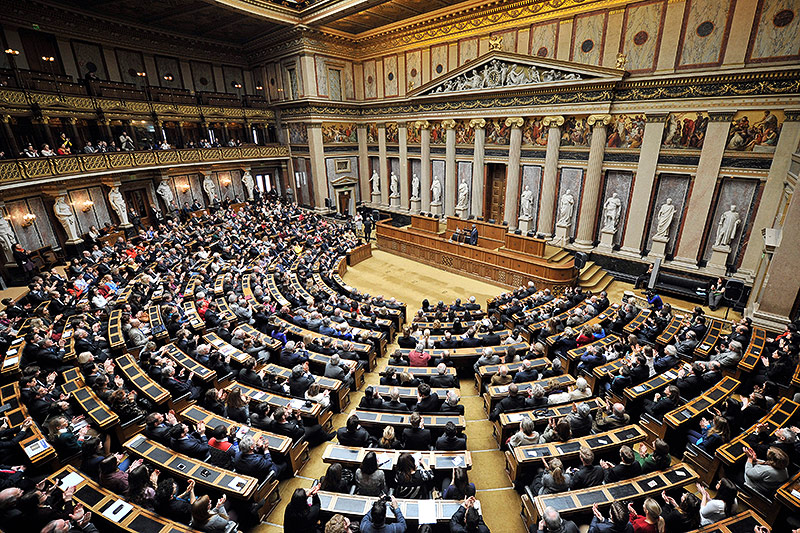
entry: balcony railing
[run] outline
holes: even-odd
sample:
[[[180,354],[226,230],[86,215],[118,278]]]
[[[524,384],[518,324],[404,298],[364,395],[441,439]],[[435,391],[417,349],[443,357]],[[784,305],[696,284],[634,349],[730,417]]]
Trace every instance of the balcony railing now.
[[[278,145],[265,146],[222,147],[218,148],[120,152],[32,158],[7,161],[0,161],[0,183],[5,183],[24,180],[92,173],[130,168],[151,167],[210,162],[285,157],[289,155],[288,147]]]

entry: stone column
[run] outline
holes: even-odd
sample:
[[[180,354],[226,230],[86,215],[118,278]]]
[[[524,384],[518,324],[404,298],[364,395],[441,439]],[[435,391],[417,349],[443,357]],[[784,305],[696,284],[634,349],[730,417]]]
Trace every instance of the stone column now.
[[[506,186],[505,196],[504,217],[504,221],[508,222],[510,230],[516,229],[517,223],[517,218],[520,193],[520,174],[521,140],[521,128],[524,123],[524,119],[520,117],[510,117],[505,120],[505,126],[511,127],[509,149]]]
[[[548,127],[548,135],[540,201],[538,233],[547,239],[553,236],[555,198],[558,185],[558,164],[560,144],[560,128],[564,123],[564,116],[547,116],[542,119],[542,127]]]
[[[444,204],[444,214],[447,216],[453,216],[455,212],[456,199],[458,186],[457,179],[455,144],[455,120],[451,119],[441,121],[446,130],[446,156],[445,179]]]
[[[646,226],[646,217],[655,180],[656,171],[665,123],[668,117],[668,113],[647,113],[646,118],[646,123],[632,192],[630,196],[624,236],[620,253],[631,257],[640,258],[644,242],[644,230]],[[617,231],[623,231],[622,227]]]
[[[606,139],[606,126],[610,123],[611,115],[590,115],[587,120],[588,126],[593,126],[589,156],[583,191],[576,238],[574,244],[577,249],[592,250],[594,241],[594,232],[597,218],[598,202],[602,178],[602,169]]]
[[[703,243],[702,239],[707,219],[712,216],[711,207],[715,187],[727,140],[727,135],[733,116],[732,112],[709,113],[709,121],[706,131],[705,139],[698,164],[690,198],[686,209],[682,233],[680,235],[680,242],[676,243],[675,262],[689,268],[697,268],[697,257]]]
[[[74,117],[68,117],[67,121],[70,127],[70,134],[72,138],[73,149],[73,153],[79,153],[82,149],[85,143],[81,136],[79,131],[77,127],[77,123],[78,119]]]
[[[400,196],[400,205],[402,211],[407,211],[409,204],[410,194],[408,170],[407,139],[407,127],[405,122],[397,122],[398,129],[399,157],[399,166]]]
[[[308,140],[309,148],[311,177],[313,189],[313,199],[316,212],[322,212],[326,211],[325,200],[328,194],[327,179],[327,170],[325,165],[324,152],[324,147],[322,135],[322,123],[307,123]]]
[[[42,118],[30,120],[33,124],[37,125],[41,135],[45,140],[45,141],[53,151],[57,150],[58,146],[56,146],[54,136],[53,138],[52,132],[49,125],[49,116],[42,116]],[[35,148],[39,149],[42,147],[37,147]]]
[[[384,123],[380,123],[377,128],[379,145],[379,169],[380,185],[381,205],[385,206],[389,206],[389,168],[387,156],[386,141],[386,129]]]
[[[106,119],[101,119],[103,120],[98,120],[98,125],[103,133],[105,137],[103,140],[110,144],[113,139],[112,132],[110,126],[110,120]]]
[[[773,227],[775,217],[782,198],[786,176],[792,161],[792,155],[800,141],[800,110],[786,110],[781,132],[771,164],[759,205],[753,221],[751,235],[766,228]],[[756,242],[758,238],[752,238],[745,252],[738,274],[753,277],[761,256],[762,246]]]
[[[2,122],[5,135],[7,140],[8,146],[11,150],[12,154],[9,154],[9,157],[13,157],[15,158],[19,156],[21,152],[21,150],[17,142],[12,129],[10,125],[11,117],[10,115],[4,114],[2,117]]]
[[[431,168],[430,145],[430,122],[426,120],[424,121],[417,121],[414,126],[420,129],[421,157],[421,168],[420,182],[421,212],[430,212],[431,192]]]
[[[160,143],[166,139],[166,135],[163,126],[163,120],[154,120],[154,127],[157,137],[156,143]],[[180,131],[180,126],[179,129]]]
[[[484,178],[485,134],[485,130],[486,120],[481,118],[471,120],[469,125],[474,131],[474,146],[472,172],[472,181],[471,214],[477,217],[483,216],[484,194],[484,189],[485,185]]]
[[[367,145],[367,124],[359,124],[357,127],[358,153],[358,168],[360,188],[360,196],[362,201],[366,202],[370,200],[371,190],[369,179],[370,175],[368,150]]]

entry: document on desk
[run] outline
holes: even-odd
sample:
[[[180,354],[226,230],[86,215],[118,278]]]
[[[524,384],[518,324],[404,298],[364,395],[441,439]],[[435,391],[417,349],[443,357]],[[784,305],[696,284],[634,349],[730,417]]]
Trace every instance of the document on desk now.
[[[246,485],[246,480],[240,477],[236,476],[229,482],[228,486],[232,489],[239,491],[243,489]]]
[[[419,524],[434,524],[437,522],[436,513],[436,501],[431,499],[426,500],[419,500],[418,502]]]
[[[8,357],[3,363],[3,368],[6,368],[14,365],[18,363],[20,359],[18,356],[16,357]]]
[[[32,458],[49,447],[49,445],[45,439],[40,439],[24,447],[25,452],[29,458]]]
[[[118,523],[128,515],[134,507],[132,505],[122,500],[118,500],[113,504],[111,505],[101,514],[113,522]]]
[[[81,475],[76,472],[71,472],[61,480],[59,488],[63,491],[71,487],[76,486],[81,483],[84,479]]]

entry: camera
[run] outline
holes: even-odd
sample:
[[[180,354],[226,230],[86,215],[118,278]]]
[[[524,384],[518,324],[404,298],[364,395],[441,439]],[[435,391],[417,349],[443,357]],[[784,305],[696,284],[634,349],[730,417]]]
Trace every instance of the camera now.
[[[390,495],[383,493],[380,497],[380,501],[382,501],[386,503],[390,503],[392,498]]]

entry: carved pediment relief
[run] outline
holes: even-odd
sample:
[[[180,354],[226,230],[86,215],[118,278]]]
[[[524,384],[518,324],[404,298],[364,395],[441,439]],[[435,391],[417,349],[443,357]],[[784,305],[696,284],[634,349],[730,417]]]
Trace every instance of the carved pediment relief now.
[[[347,187],[348,186],[357,185],[358,181],[355,177],[351,176],[343,176],[335,178],[331,181],[331,185],[335,188]]]
[[[428,83],[413,92],[408,96],[440,96],[467,93],[500,91],[511,89],[546,88],[550,86],[577,85],[585,83],[615,81],[622,79],[625,74],[624,70],[600,67],[511,53],[493,51],[468,63],[446,76]]]

